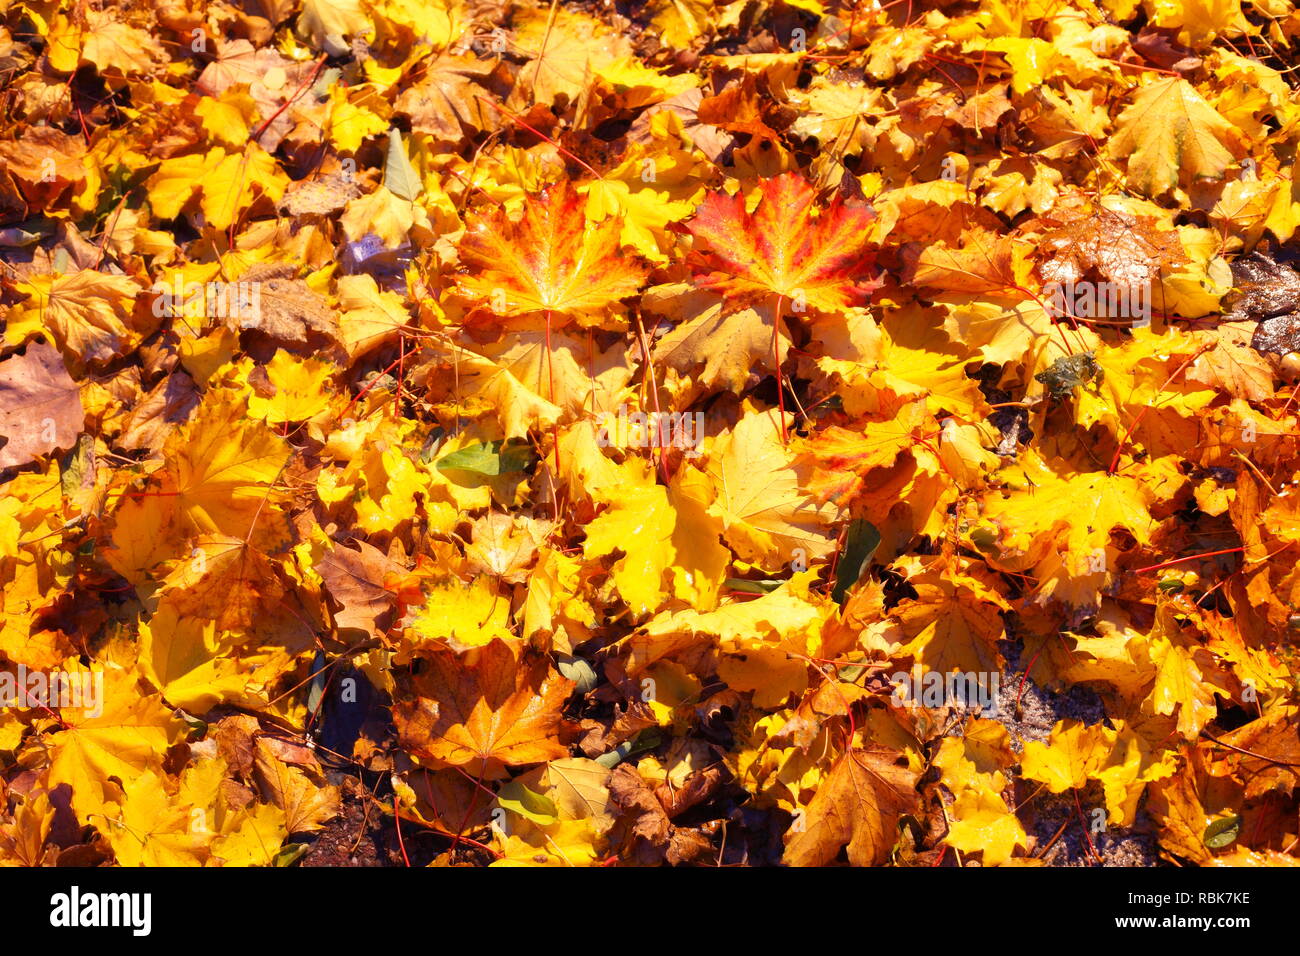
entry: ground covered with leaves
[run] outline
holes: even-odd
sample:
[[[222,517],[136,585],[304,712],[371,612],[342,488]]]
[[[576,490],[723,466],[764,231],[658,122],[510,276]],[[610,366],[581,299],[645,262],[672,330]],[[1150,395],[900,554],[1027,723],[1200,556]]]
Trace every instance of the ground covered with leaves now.
[[[1295,636],[1300,627],[1300,450],[1296,442],[1300,283],[1288,250],[1300,219],[1297,12],[1289,0],[785,0],[542,3],[462,0],[0,0],[0,769],[0,862],[25,865],[1042,865],[1116,863],[1295,865],[1300,834]]]

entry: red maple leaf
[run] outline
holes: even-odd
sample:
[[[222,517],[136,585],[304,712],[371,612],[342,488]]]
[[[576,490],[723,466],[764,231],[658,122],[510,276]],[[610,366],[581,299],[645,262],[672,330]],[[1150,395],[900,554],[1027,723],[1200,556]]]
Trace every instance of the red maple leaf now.
[[[774,295],[792,304],[796,312],[806,307],[829,313],[862,303],[881,282],[871,274],[873,261],[867,232],[875,214],[865,203],[846,203],[839,193],[819,215],[815,215],[816,191],[799,173],[789,172],[761,183],[759,204],[753,213],[747,212],[743,195],[709,194],[687,227],[697,242],[689,263],[696,269],[696,284],[723,293],[733,304],[748,304]]]

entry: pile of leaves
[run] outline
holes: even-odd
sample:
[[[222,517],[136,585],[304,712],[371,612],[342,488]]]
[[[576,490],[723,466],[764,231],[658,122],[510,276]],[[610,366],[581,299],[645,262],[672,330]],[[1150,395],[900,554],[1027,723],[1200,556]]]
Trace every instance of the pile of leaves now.
[[[1287,252],[1300,218],[1300,99],[1294,69],[1300,14],[1289,0],[862,0],[555,2],[472,0],[0,0],[0,693],[0,861],[25,865],[278,865],[375,840],[371,863],[465,865],[1037,865],[1099,862],[1121,836],[1179,864],[1296,865],[1300,833],[1295,635],[1300,626],[1299,278]],[[935,678],[985,696],[907,694]]]

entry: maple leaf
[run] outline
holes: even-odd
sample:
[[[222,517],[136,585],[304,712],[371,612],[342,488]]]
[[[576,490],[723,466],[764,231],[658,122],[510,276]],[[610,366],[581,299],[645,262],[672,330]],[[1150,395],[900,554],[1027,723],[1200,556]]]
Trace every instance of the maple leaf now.
[[[1063,197],[1043,216],[1025,225],[1026,232],[1043,231],[1039,248],[1043,260],[1037,270],[1045,282],[1063,285],[1081,282],[1091,273],[1116,283],[1125,290],[1141,292],[1163,272],[1188,262],[1188,257],[1176,230],[1161,227],[1156,217],[1102,208],[1092,208],[1091,203],[1076,194]]]
[[[702,312],[694,313],[690,286],[681,283],[650,289],[642,298],[642,305],[681,320],[679,324],[656,342],[653,357],[656,363],[675,369],[681,375],[689,375],[702,393],[721,384],[737,394],[743,392],[752,374],[765,362],[771,362],[773,310],[768,305],[731,311],[712,296]],[[789,347],[789,337],[778,329],[779,341],[775,359],[784,363]],[[696,292],[695,299],[704,298],[704,294]]]
[[[259,739],[256,744],[255,773],[264,793],[284,814],[284,827],[290,833],[309,832],[320,829],[323,824],[339,812],[339,793],[335,787],[318,785],[310,779],[305,771],[279,758],[265,739]]]
[[[277,851],[290,830],[285,812],[273,804],[259,803],[227,815],[228,822],[208,846],[212,857],[229,866],[274,866]]]
[[[944,784],[955,796],[945,843],[964,853],[982,853],[982,865],[995,866],[1005,864],[1017,847],[1025,848],[1029,840],[1018,819],[1001,795],[1008,783],[1002,770],[1017,762],[1011,750],[1006,729],[993,721],[977,719],[969,722],[964,739],[944,738],[934,762],[941,770]]]
[[[996,643],[1003,637],[1004,627],[997,610],[1010,610],[1009,606],[980,569],[948,566],[940,559],[926,565],[919,561],[902,564],[908,572],[908,583],[918,592],[915,599],[905,599],[893,612],[907,641],[899,653],[911,655],[929,670],[942,674],[955,671],[985,674],[998,671],[1002,662]]]
[[[342,608],[333,615],[339,628],[360,630],[374,637],[386,632],[390,625],[397,598],[386,586],[389,577],[400,570],[400,566],[368,542],[358,541],[358,548],[336,546],[316,563],[316,568],[331,595]]]
[[[607,311],[621,299],[637,291],[646,273],[633,261],[619,254],[619,221],[611,217],[591,226],[583,210],[583,200],[566,180],[534,197],[526,197],[521,220],[512,222],[504,210],[495,210],[472,222],[460,244],[461,264],[467,271],[456,280],[462,293],[503,317],[540,313],[552,313],[573,318],[583,325],[597,325]]]
[[[735,133],[750,135],[763,142],[772,143],[779,141],[779,136],[767,123],[762,112],[764,100],[759,94],[753,77],[746,75],[739,86],[734,86],[702,101],[697,110],[699,121]]]
[[[1107,764],[1095,777],[1101,780],[1110,823],[1120,826],[1131,826],[1135,820],[1138,808],[1149,783],[1168,778],[1179,770],[1176,754],[1160,749],[1161,740],[1152,740],[1123,720],[1114,717],[1115,737]]]
[[[102,74],[119,73],[123,74],[144,73],[149,71],[154,61],[163,58],[162,43],[145,30],[120,20],[108,12],[93,12],[85,18],[88,29],[80,59],[91,64]]]
[[[1204,725],[1217,714],[1212,686],[1206,682],[1190,651],[1166,639],[1152,641],[1151,653],[1157,664],[1156,680],[1151,693],[1151,711],[1159,715],[1177,715],[1177,731],[1186,738],[1194,738]]]
[[[73,184],[83,182],[85,175],[84,158],[86,150],[84,141],[49,126],[29,128],[20,141],[0,143],[0,155],[5,173],[21,185],[26,201],[36,209],[53,208]]]
[[[822,865],[831,862],[846,845],[849,862],[860,867],[884,864],[896,841],[898,818],[916,807],[915,773],[897,764],[898,753],[883,748],[854,749],[840,757],[819,787],[806,809],[801,830],[787,839],[783,861],[792,866]]]
[[[963,234],[958,245],[950,245],[943,242],[911,247],[905,252],[908,278],[914,283],[949,292],[1010,294],[1025,286],[1031,268],[1027,244],[1007,236],[991,236],[981,230],[972,229]]]
[[[1110,756],[1111,742],[1107,729],[1098,725],[1089,728],[1079,721],[1067,720],[1054,725],[1047,741],[1030,741],[1026,744],[1022,764],[1022,775],[1030,779],[1043,782],[1052,793],[1062,793],[1070,789],[1080,789],[1104,767]]]
[[[67,658],[72,650],[68,637],[56,630],[49,630],[42,616],[52,605],[53,574],[47,564],[29,553],[20,552],[15,545],[12,563],[6,562],[0,599],[0,649],[9,661],[35,669],[54,668]]]
[[[215,622],[182,617],[173,601],[164,601],[149,621],[141,623],[138,665],[141,671],[169,703],[195,713],[204,713],[223,700],[241,700],[249,681],[247,676],[239,673],[237,663],[219,654]]]
[[[342,314],[339,319],[339,335],[350,356],[355,358],[397,336],[402,327],[411,321],[401,298],[392,292],[380,289],[373,276],[363,274],[341,277],[338,287],[338,304]]]
[[[642,631],[631,636],[629,670],[635,675],[661,658],[691,647],[700,648],[702,636],[714,639],[733,650],[747,652],[757,647],[782,647],[801,653],[808,653],[808,643],[817,634],[835,605],[828,598],[815,599],[809,591],[811,572],[804,573],[753,600],[726,603],[711,611],[702,613],[689,608],[661,613],[647,622]]]
[[[1256,402],[1264,400],[1273,393],[1273,373],[1265,358],[1255,350],[1227,341],[1219,340],[1215,346],[1193,362],[1186,375],[1187,381],[1203,384],[1221,393]]]
[[[593,352],[588,341],[576,335],[556,333],[548,340],[544,332],[525,332],[504,335],[500,342],[482,345],[478,350],[498,372],[524,387],[509,402],[503,396],[494,403],[507,412],[514,403],[526,409],[530,403],[544,409],[541,401],[555,402],[571,419],[592,412],[613,411],[618,396],[633,374],[630,351],[618,345]],[[466,365],[466,389],[473,389],[483,363],[468,355],[463,360]],[[493,386],[484,381],[484,389],[499,394],[507,387],[504,381]],[[524,434],[516,428],[510,434]]]
[[[6,440],[0,447],[0,469],[28,463],[57,449],[66,449],[72,445],[84,425],[84,412],[76,383],[68,374],[57,351],[43,342],[31,343],[23,355],[0,362],[0,435]]]
[[[477,651],[475,662],[463,667],[451,652],[435,653],[426,658],[429,668],[414,677],[415,700],[398,702],[393,709],[402,746],[437,766],[458,766],[489,779],[501,776],[506,767],[532,764],[567,756],[569,751],[557,740],[562,722],[560,710],[574,683],[551,672],[546,659],[523,650],[518,657],[507,643],[497,638]]]
[[[1226,120],[1182,77],[1172,77],[1149,82],[1137,91],[1131,105],[1118,117],[1116,134],[1108,145],[1108,153],[1115,158],[1128,158],[1129,183],[1149,196],[1156,196],[1178,185],[1189,186],[1194,177],[1218,177],[1242,152],[1235,128]]]
[[[103,813],[116,788],[111,779],[127,783],[146,770],[160,768],[163,755],[183,726],[162,704],[159,697],[138,694],[135,675],[126,672],[97,668],[88,672],[73,673],[78,678],[87,673],[96,681],[102,681],[102,695],[94,707],[69,708],[62,716],[67,728],[51,736],[49,744],[52,754],[49,771],[51,787],[66,782],[72,789],[71,802],[79,817],[90,823],[94,815]]]
[[[269,431],[245,419],[245,410],[233,394],[223,397],[212,393],[186,428],[174,434],[164,449],[169,459],[177,463],[174,484],[179,510],[190,525],[197,530],[248,537],[263,520],[267,528],[274,528],[276,514],[266,504],[276,500],[275,482],[289,455],[282,440]]]
[[[190,807],[178,804],[167,793],[163,779],[152,770],[128,779],[123,788],[124,803],[116,807],[110,806],[108,814],[108,836],[118,863],[123,866],[162,866],[169,867],[202,865],[208,854],[203,835],[192,827]]]
[[[265,555],[250,547],[244,539],[221,535],[201,535],[195,538],[188,558],[182,561],[179,567],[164,579],[161,597],[171,600],[179,614],[214,621],[218,630],[246,632],[252,629],[255,623],[277,605],[285,593],[285,589]]]
[[[1205,865],[1214,856],[1204,843],[1204,832],[1210,819],[1203,806],[1197,791],[1196,780],[1188,773],[1176,775],[1153,786],[1147,808],[1160,825],[1160,844],[1167,850],[1195,864]]]
[[[38,276],[18,287],[32,298],[31,317],[33,331],[43,326],[51,331],[64,354],[90,365],[101,365],[124,354],[137,345],[158,320],[133,309],[133,303],[141,288],[130,277],[109,275],[88,269],[82,269],[63,275]],[[5,334],[11,343],[25,326],[21,320],[16,324],[11,322]]]
[[[547,765],[547,777],[550,783],[549,790],[560,812],[574,818],[590,818],[598,831],[604,831],[614,823],[612,796],[609,790],[611,770],[594,760],[580,757],[552,760]]]
[[[1023,476],[998,494],[986,496],[983,513],[998,530],[982,550],[1003,567],[1022,569],[1033,567],[1040,582],[1040,600],[1057,599],[1080,605],[1095,605],[1098,592],[1112,576],[1116,550],[1110,540],[1110,532],[1117,527],[1126,529],[1141,543],[1149,541],[1155,525],[1149,509],[1161,482],[1157,473],[1146,483],[1131,474],[1079,473],[1056,473],[1025,455]]]
[[[810,561],[828,554],[832,543],[827,529],[839,510],[832,504],[816,504],[808,490],[809,466],[782,444],[773,413],[753,411],[745,415],[724,439],[713,446],[706,468],[707,482],[692,482],[684,489],[708,508],[708,512],[722,522],[724,538],[747,560],[773,567],[790,561],[799,548]]]
[[[713,27],[714,9],[713,4],[698,0],[656,0],[650,5],[653,15],[652,24],[672,47],[689,48],[702,35]]]
[[[585,184],[588,216],[597,222],[611,216],[619,217],[622,224],[620,239],[623,245],[634,250],[645,259],[657,265],[666,265],[676,245],[676,237],[669,229],[669,224],[680,222],[691,214],[702,191],[694,175],[697,159],[657,124],[651,131],[656,134],[652,143],[644,149],[630,151],[623,163],[600,178]],[[652,178],[643,174],[651,167],[655,171]],[[652,73],[650,78],[657,81],[662,78]]]
[[[998,793],[988,790],[968,790],[958,795],[950,812],[954,819],[949,830],[947,843],[966,853],[981,851],[984,865],[997,866],[1008,861],[1016,847],[1026,847],[1028,840],[1022,825]]]
[[[458,142],[464,138],[466,129],[494,129],[499,122],[497,113],[477,98],[481,87],[474,81],[488,78],[492,71],[492,64],[468,55],[462,56],[443,55],[429,67],[420,82],[404,90],[397,98],[395,105],[396,111],[410,118],[413,130],[428,132],[445,141]]]
[[[903,453],[910,451],[924,439],[929,420],[924,402],[914,402],[902,406],[892,421],[868,423],[861,432],[830,424],[802,449],[802,461],[817,471],[810,485],[819,497],[840,503],[856,494],[868,473],[874,469],[891,467]]]
[[[476,577],[469,587],[457,579],[446,580],[429,588],[424,606],[413,611],[406,621],[407,631],[406,636],[414,647],[428,647],[437,642],[458,650],[488,644],[494,640],[512,641],[514,637],[509,626],[509,603],[498,594],[489,577]]]
[[[6,862],[14,862],[24,866],[39,866],[46,855],[45,847],[56,812],[45,793],[36,793],[23,800],[13,814],[13,821],[0,827],[0,849],[5,855]]]
[[[558,97],[566,97],[571,103],[583,95],[595,71],[631,55],[630,41],[603,21],[581,12],[560,8],[549,12],[540,8],[529,8],[513,19],[513,49],[529,61],[519,73],[520,81],[511,94],[507,104],[518,108],[534,102],[547,105],[554,103]]]
[[[744,195],[709,194],[687,227],[698,243],[690,261],[700,286],[723,293],[732,302],[744,304],[779,296],[798,312],[803,306],[831,313],[863,302],[879,282],[868,275],[873,262],[868,231],[874,215],[866,205],[846,203],[839,194],[814,216],[816,191],[799,173],[791,172],[763,181],[758,188],[758,206],[748,213]]]
[[[652,483],[649,469],[625,468],[628,489],[611,507],[588,524],[584,552],[588,556],[609,556],[616,550],[624,553],[611,567],[612,580],[638,620],[658,609],[668,594],[675,594],[701,610],[709,610],[716,602],[729,554],[719,541],[720,526],[706,514],[698,499],[681,489],[692,480],[689,473],[670,490]]]

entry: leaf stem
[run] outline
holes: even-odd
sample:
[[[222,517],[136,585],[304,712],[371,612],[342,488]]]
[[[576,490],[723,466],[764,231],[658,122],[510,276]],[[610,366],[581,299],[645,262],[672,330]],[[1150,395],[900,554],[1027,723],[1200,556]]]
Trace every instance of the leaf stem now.
[[[779,411],[781,436],[783,445],[788,444],[788,436],[786,424],[786,415],[782,377],[782,366],[779,355],[779,328],[784,300],[784,294],[778,292],[773,321],[772,350]]]

